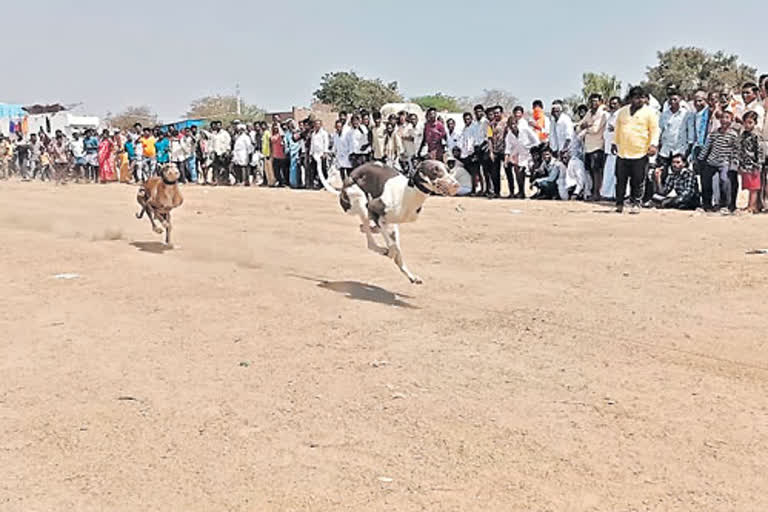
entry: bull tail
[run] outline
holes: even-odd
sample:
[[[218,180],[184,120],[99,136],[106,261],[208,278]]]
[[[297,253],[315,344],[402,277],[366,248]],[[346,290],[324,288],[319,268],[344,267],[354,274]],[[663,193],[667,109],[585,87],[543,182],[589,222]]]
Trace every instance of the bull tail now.
[[[322,184],[325,190],[330,193],[338,197],[341,195],[341,190],[334,188],[332,185],[324,175],[322,171],[322,166],[318,164],[318,169],[321,171],[317,173]],[[335,169],[334,165],[329,166],[328,174],[330,175],[331,169]]]

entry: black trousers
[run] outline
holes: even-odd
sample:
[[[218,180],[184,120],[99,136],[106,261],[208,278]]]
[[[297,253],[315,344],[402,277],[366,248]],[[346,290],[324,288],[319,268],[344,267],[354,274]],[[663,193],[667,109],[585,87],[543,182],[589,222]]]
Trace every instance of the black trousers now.
[[[711,167],[704,162],[696,161],[694,168],[700,176],[701,196],[702,207],[706,210],[711,210],[713,207],[713,180],[717,170],[715,167]]]
[[[491,182],[488,186],[490,195],[491,192],[495,197],[499,197],[501,194],[501,170],[504,163],[504,153],[494,153],[494,160],[489,162],[490,168]],[[509,186],[511,191],[514,184],[510,183]]]
[[[235,178],[237,183],[241,183],[249,186],[249,166],[234,165],[234,170]]]
[[[175,167],[176,166],[179,173],[179,182],[182,183],[186,183],[187,180],[186,175],[186,166],[185,162],[174,162]]]
[[[729,211],[734,212],[737,207],[737,201],[739,192],[739,188],[738,171],[728,171],[728,179],[731,185],[730,188],[730,197],[727,198],[728,206]]]
[[[690,210],[688,211],[696,210],[699,205],[699,195],[693,195],[689,199],[685,200],[679,197],[669,198],[665,199],[657,204],[662,208],[667,209]]]
[[[592,199],[599,199],[602,185],[603,173],[605,161],[605,152],[602,150],[598,150],[593,152],[585,154],[585,169],[591,176],[593,183]]]
[[[495,166],[494,162],[492,162],[490,156],[487,154],[483,154],[481,161],[481,165],[483,170],[484,182],[485,186],[483,192],[487,195],[493,194],[493,173]]]
[[[518,188],[518,193],[521,193],[523,191],[523,187],[520,185],[518,176],[516,174],[517,170],[517,166],[511,163],[504,165],[504,169],[509,189],[509,196],[512,197],[516,194],[514,193],[515,187],[515,183],[517,180]],[[523,178],[524,181],[524,175]]]
[[[280,186],[286,186],[289,182],[289,172],[290,166],[288,158],[273,158],[273,168],[275,175],[277,181]]]
[[[557,182],[547,182],[538,184],[539,192],[538,199],[560,199],[559,191]]]
[[[480,181],[481,166],[479,160],[471,156],[463,160],[463,162],[465,167],[470,174],[472,178],[472,193],[474,194],[480,191],[482,187],[479,187]]]
[[[214,181],[219,184],[229,184],[229,166],[230,160],[227,155],[214,155],[213,167],[214,173]]]
[[[648,167],[648,156],[637,159],[625,159],[618,156],[616,166],[616,205],[623,205],[625,200],[627,183],[629,182],[630,186],[630,200],[632,205],[639,205],[643,197],[645,177]]]

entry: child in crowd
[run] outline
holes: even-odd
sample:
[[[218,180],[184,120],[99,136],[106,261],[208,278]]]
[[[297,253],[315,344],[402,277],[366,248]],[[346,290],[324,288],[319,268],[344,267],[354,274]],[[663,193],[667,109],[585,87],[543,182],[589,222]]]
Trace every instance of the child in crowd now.
[[[734,212],[738,191],[738,182],[734,173],[729,172],[733,168],[735,152],[737,147],[738,135],[732,128],[733,114],[725,110],[721,115],[719,128],[710,135],[706,145],[699,157],[700,161],[706,164],[701,176],[703,206],[704,210],[715,210],[719,205],[722,213]],[[724,209],[728,205],[728,210]]]
[[[52,180],[51,159],[48,149],[44,144],[41,151],[39,164],[40,166],[40,173],[41,181]]]
[[[739,137],[736,152],[736,157],[739,172],[741,175],[743,188],[749,191],[749,204],[747,209],[748,213],[759,213],[758,199],[761,188],[761,171],[765,158],[765,152],[763,139],[756,129],[758,114],[752,110],[743,115],[743,131]]]

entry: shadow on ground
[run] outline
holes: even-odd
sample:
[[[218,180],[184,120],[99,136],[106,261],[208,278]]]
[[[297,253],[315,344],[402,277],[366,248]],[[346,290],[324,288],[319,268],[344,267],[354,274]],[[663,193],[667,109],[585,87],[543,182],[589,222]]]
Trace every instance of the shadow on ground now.
[[[142,252],[147,252],[155,254],[162,254],[173,249],[173,247],[157,241],[136,241],[129,244]]]
[[[295,277],[306,280],[316,282],[318,287],[327,290],[344,295],[348,298],[354,300],[368,302],[372,302],[384,305],[393,306],[408,309],[419,309],[421,308],[401,299],[410,299],[414,297],[406,295],[399,295],[380,287],[370,284],[353,281],[329,281],[305,277],[298,275],[292,275]]]

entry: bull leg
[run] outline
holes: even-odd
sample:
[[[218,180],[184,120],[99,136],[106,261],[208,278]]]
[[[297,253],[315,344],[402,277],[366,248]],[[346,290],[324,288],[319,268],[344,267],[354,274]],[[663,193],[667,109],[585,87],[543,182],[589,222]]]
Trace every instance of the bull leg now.
[[[409,280],[413,284],[422,284],[423,282],[420,277],[412,273],[405,263],[401,250],[399,229],[397,225],[389,225],[385,223],[382,223],[381,232],[387,244],[388,250],[388,256],[393,259],[400,270]]]
[[[171,245],[171,230],[172,232],[171,215],[169,211],[164,217],[165,219],[163,225],[164,225],[166,234],[165,239],[165,244],[169,246]]]
[[[157,214],[151,206],[145,204],[145,208],[147,211],[147,216],[151,224],[152,228],[154,232],[160,234],[163,232],[162,227],[158,226],[155,222],[155,218]]]
[[[374,239],[367,207],[366,203],[363,199],[355,198],[352,201],[352,209],[359,217],[361,222],[360,229],[366,236],[368,249],[378,254],[383,255],[387,255],[387,249],[378,245],[375,239]]]

